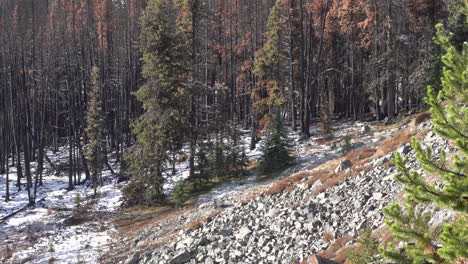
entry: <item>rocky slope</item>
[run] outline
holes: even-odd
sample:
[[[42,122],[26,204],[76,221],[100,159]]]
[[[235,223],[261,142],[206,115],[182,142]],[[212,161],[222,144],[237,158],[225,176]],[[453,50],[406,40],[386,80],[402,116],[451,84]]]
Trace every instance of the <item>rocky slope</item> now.
[[[388,162],[393,154],[391,152],[360,166],[369,168],[358,173],[356,167],[350,169],[351,161],[342,160],[334,175],[344,175],[343,179],[330,188],[323,178],[314,180],[312,174],[302,173],[305,177],[295,183],[289,183],[286,191],[271,195],[263,193],[248,201],[238,202],[214,216],[207,218],[204,224],[180,231],[176,240],[153,251],[138,251],[138,247],[125,263],[288,263],[297,263],[316,253],[326,249],[335,239],[345,236],[355,237],[361,229],[367,225],[373,228],[380,226],[385,219],[381,209],[400,197],[401,185],[393,180],[392,174],[396,172],[394,166],[388,166]],[[434,149],[444,148],[451,154],[451,146],[431,131],[424,138],[424,144],[429,145]],[[412,149],[406,144],[396,150],[408,155],[411,168],[419,169]],[[212,203],[199,205],[199,215],[207,214],[218,205]],[[452,216],[442,213],[434,213],[432,221],[437,225]],[[431,124],[427,122],[417,126],[418,131],[429,130]],[[406,129],[407,125],[399,129]],[[152,236],[159,236],[156,232]]]

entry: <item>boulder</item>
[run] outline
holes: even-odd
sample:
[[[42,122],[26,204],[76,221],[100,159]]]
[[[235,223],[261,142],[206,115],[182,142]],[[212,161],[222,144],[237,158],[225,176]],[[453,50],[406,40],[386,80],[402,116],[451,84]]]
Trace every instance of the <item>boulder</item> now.
[[[366,133],[370,132],[371,129],[370,126],[368,126],[367,124],[363,126],[361,130],[362,133]]]
[[[351,168],[352,164],[350,160],[342,160],[338,166],[335,170],[335,174],[336,173],[340,172],[349,168]]]

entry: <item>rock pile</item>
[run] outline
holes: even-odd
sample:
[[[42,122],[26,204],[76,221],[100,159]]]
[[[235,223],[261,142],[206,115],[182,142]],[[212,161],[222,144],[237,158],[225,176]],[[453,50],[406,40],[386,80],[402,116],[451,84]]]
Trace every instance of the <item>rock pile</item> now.
[[[311,193],[322,184],[319,180],[310,186],[300,182],[294,190],[271,196],[260,195],[247,203],[241,203],[227,209],[199,228],[181,232],[179,239],[163,247],[159,251],[139,254],[137,262],[134,255],[129,258],[130,263],[295,263],[327,248],[334,239],[347,235],[354,236],[366,225],[375,228],[381,225],[384,219],[382,208],[393,202],[401,190],[401,185],[393,180],[392,174],[396,172],[394,167],[387,168],[383,164],[391,159],[391,153],[370,163],[372,169],[367,172],[361,172],[355,177],[349,177],[341,183],[316,195]],[[425,142],[435,148],[451,148],[441,138],[430,132],[426,137]],[[409,156],[408,166],[418,169],[414,151],[406,145],[397,150]],[[342,164],[340,170],[349,168],[348,164]]]

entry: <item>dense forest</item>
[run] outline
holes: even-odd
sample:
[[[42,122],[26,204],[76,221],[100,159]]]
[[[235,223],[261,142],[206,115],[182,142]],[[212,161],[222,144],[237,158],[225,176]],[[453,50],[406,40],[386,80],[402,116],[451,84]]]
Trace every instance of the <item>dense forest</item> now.
[[[270,123],[284,122],[294,130],[299,130],[303,138],[310,137],[310,124],[321,121],[326,135],[329,121],[334,118],[364,119],[371,118],[391,122],[401,113],[424,107],[423,99],[428,83],[438,90],[442,73],[440,58],[442,51],[432,40],[436,32],[435,25],[442,22],[453,35],[452,42],[459,47],[468,37],[468,27],[462,10],[463,0],[217,0],[0,0],[0,174],[8,173],[8,163],[16,165],[18,176],[16,186],[21,189],[21,180],[26,182],[30,204],[35,202],[35,191],[42,182],[44,162],[51,163],[45,150],[57,151],[61,147],[67,147],[69,188],[88,180],[96,184],[100,169],[108,164],[106,154],[113,152],[122,164],[123,177],[133,178],[126,193],[139,202],[148,204],[157,203],[164,199],[162,184],[165,172],[182,148],[186,149],[191,178],[201,180],[206,175],[204,166],[212,159],[220,160],[220,151],[228,152],[224,158],[231,174],[238,175],[244,161],[241,149],[237,146],[239,129],[250,130],[250,148],[254,150]],[[225,169],[214,164],[215,174],[227,173]],[[38,161],[34,176],[30,166],[31,161]],[[220,147],[226,139],[227,146]]]

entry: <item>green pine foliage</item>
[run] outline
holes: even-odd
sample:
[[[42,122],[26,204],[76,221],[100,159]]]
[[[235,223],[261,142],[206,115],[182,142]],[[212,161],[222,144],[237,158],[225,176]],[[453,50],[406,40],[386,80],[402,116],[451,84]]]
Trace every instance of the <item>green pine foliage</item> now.
[[[268,123],[268,117],[278,111],[280,106],[284,104],[285,100],[280,87],[282,83],[285,58],[286,58],[283,50],[281,46],[281,34],[284,29],[283,15],[281,14],[282,8],[282,1],[278,0],[272,8],[271,8],[267,24],[266,42],[262,48],[256,52],[255,57],[254,69],[253,71],[258,78],[258,87],[253,91],[254,107],[255,111],[261,124],[265,124]]]
[[[428,87],[426,102],[431,107],[432,121],[436,133],[451,142],[458,150],[449,161],[446,152],[439,151],[439,155],[434,155],[430,148],[424,149],[418,140],[413,138],[411,144],[416,152],[416,158],[426,173],[440,176],[443,184],[434,185],[427,182],[419,172],[408,170],[406,160],[397,152],[394,157],[393,162],[401,173],[394,177],[404,185],[404,189],[407,194],[407,202],[405,206],[393,204],[383,210],[389,219],[387,223],[393,231],[394,239],[404,242],[404,253],[390,245],[379,250],[385,257],[399,263],[436,263],[440,264],[459,263],[466,263],[468,259],[468,108],[468,43],[464,43],[461,51],[451,44],[449,35],[447,35],[441,25],[437,25],[438,36],[435,40],[445,51],[442,61],[445,65],[441,82],[441,89],[437,94],[432,87]],[[428,225],[430,215],[418,213],[418,205],[432,203],[441,208],[447,208],[457,213],[457,219],[452,223],[445,224],[441,232],[432,232]],[[464,13],[468,13],[468,3],[464,9]]]
[[[348,253],[348,259],[351,263],[356,264],[372,263],[376,264],[377,263],[381,263],[381,258],[378,251],[379,244],[378,240],[372,237],[372,229],[368,228],[365,228],[362,234],[358,237],[357,242],[359,244],[359,248],[356,250]]]
[[[226,176],[228,172],[226,157],[225,145],[221,139],[218,139],[214,144],[213,149],[209,154],[208,158],[209,160],[209,174],[211,179],[218,179],[222,178]]]
[[[351,137],[350,135],[346,135],[344,138],[342,147],[341,151],[344,155],[345,154],[351,151],[352,150]]]
[[[330,116],[330,113],[326,110],[324,110],[321,114],[320,122],[321,124],[321,134],[325,140],[330,140],[332,139],[334,135],[333,136],[334,133]]]
[[[245,150],[242,144],[241,137],[241,133],[236,123],[235,122],[231,122],[228,127],[228,141],[226,145],[226,160],[228,173],[227,177],[239,177],[245,175],[245,168],[247,163],[247,159],[245,154]]]
[[[173,200],[175,204],[176,207],[179,208],[183,206],[183,205],[186,200],[186,195],[185,185],[184,181],[179,181],[177,184],[173,194]]]
[[[106,144],[104,138],[105,126],[101,100],[100,95],[101,86],[100,83],[99,70],[96,66],[92,68],[91,77],[92,82],[89,107],[86,117],[87,126],[86,131],[88,141],[84,148],[86,157],[91,171],[91,178],[95,196],[97,192],[98,180],[100,174],[106,158]]]
[[[141,49],[143,56],[143,68],[142,72],[146,82],[135,94],[138,101],[142,103],[144,112],[140,117],[132,123],[132,130],[136,137],[136,143],[127,154],[128,163],[133,182],[124,193],[128,199],[143,199],[138,201],[128,201],[131,203],[153,205],[161,204],[165,199],[163,189],[164,180],[163,172],[169,160],[168,153],[174,145],[173,142],[179,141],[186,122],[183,110],[187,100],[186,67],[187,49],[178,44],[179,38],[176,26],[175,11],[170,3],[164,0],[150,0],[141,19],[142,32],[141,37]],[[143,190],[143,195],[130,193],[136,190]]]
[[[209,144],[206,142],[202,141],[198,143],[198,149],[196,155],[196,168],[197,172],[195,175],[195,187],[199,186],[202,182],[206,182],[210,180],[211,177],[210,172],[210,161],[208,156],[209,150]]]
[[[262,146],[262,156],[260,162],[260,167],[262,171],[266,173],[276,171],[280,169],[284,168],[289,165],[293,162],[293,158],[291,154],[291,148],[290,141],[288,137],[287,132],[284,126],[284,122],[282,117],[278,112],[272,119],[267,128],[266,137],[263,145]]]

